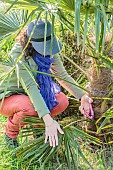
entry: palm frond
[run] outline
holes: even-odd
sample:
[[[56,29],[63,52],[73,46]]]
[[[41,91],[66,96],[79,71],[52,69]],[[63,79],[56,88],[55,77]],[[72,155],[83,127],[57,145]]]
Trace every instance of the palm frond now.
[[[28,15],[28,11],[26,11],[14,10],[10,12],[4,15],[5,14],[0,14],[0,38],[3,38],[4,36],[11,35],[11,34],[17,32],[15,31],[19,30],[23,23],[26,22],[26,16]]]
[[[18,9],[19,6],[19,9],[21,4],[21,7],[25,7],[31,12],[37,8],[40,7],[45,11],[54,15],[57,20],[67,27],[67,29],[69,29],[73,31],[70,27],[70,25],[72,29],[72,24],[74,24],[74,29],[77,34],[77,42],[79,45],[81,30],[81,24],[82,26],[81,17],[82,19],[84,14],[85,16],[84,35],[83,34],[84,39],[83,44],[83,51],[84,51],[87,33],[88,33],[88,29],[87,28],[89,24],[87,19],[92,19],[90,20],[95,21],[95,24],[93,21],[93,25],[95,25],[96,43],[96,48],[97,52],[102,50],[103,51],[104,44],[106,31],[109,27],[107,13],[108,15],[113,12],[113,8],[112,1],[98,1],[100,2],[93,0],[92,1],[86,0],[88,1],[80,0],[75,0],[77,1],[71,0],[65,0],[57,1],[57,2],[54,0],[36,0],[38,1],[30,0],[31,1],[25,0],[24,1],[20,0],[16,1],[12,0],[11,1],[5,0],[6,3],[12,4],[10,8],[14,7]],[[75,19],[74,18],[72,22],[69,21],[67,17],[68,15],[64,17],[63,12],[64,14],[66,10],[67,13],[72,13]],[[62,13],[60,12],[58,11],[62,11]]]
[[[101,59],[100,60],[104,63],[106,67],[111,69],[112,71],[113,69],[113,59],[111,59],[107,56],[103,56],[99,58]]]
[[[40,169],[42,168],[43,170],[45,167],[47,162],[54,158],[56,154],[59,158],[60,157],[59,153],[62,153],[63,156],[66,161],[69,170],[71,170],[73,165],[74,165],[75,169],[77,169],[79,164],[78,157],[82,157],[82,158],[91,168],[90,164],[84,156],[81,149],[80,150],[80,146],[77,141],[79,141],[79,139],[84,140],[90,140],[95,143],[100,145],[101,143],[102,142],[98,139],[87,134],[81,130],[73,126],[66,126],[63,128],[64,132],[64,135],[60,135],[59,133],[59,144],[57,147],[53,148],[49,146],[49,143],[44,144],[44,130],[45,132],[44,124],[41,119],[40,119],[36,117],[28,117],[22,120],[26,123],[29,124],[29,127],[22,130],[23,134],[23,136],[29,136],[29,134],[33,135],[34,133],[38,135],[42,135],[39,138],[32,140],[23,144],[13,152],[16,153],[17,157],[23,157],[24,162],[23,165],[24,166],[28,165],[31,166],[35,165],[35,164],[39,165]],[[36,125],[36,130],[35,128]]]
[[[109,119],[113,118],[113,106],[111,106],[100,118],[96,121],[97,129],[98,134],[102,129],[109,127],[113,127],[109,124],[110,125],[105,125],[111,120]],[[102,121],[103,117],[105,119]],[[101,121],[101,124],[99,124],[100,123]],[[98,127],[98,123],[99,125]]]

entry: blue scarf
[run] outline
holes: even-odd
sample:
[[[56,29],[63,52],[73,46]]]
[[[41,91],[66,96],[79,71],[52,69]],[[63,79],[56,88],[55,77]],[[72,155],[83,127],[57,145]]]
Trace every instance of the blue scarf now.
[[[40,92],[49,110],[53,109],[58,103],[56,100],[55,95],[55,94],[60,92],[60,89],[58,85],[53,81],[52,80],[51,76],[50,76],[43,74],[37,73],[36,80],[39,85],[40,89]],[[43,72],[49,74],[50,74],[50,67],[54,60],[52,57],[51,59],[49,55],[48,55],[44,57],[41,55],[37,53],[36,53],[34,57],[33,58],[35,62],[38,66],[38,71]]]

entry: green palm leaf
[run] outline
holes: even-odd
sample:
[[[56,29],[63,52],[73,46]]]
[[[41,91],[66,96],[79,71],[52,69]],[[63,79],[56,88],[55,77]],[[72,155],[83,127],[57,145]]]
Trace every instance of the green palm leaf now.
[[[0,14],[0,38],[1,38],[3,37],[11,34],[14,33],[21,28],[22,24],[24,24],[24,23],[26,20],[28,13],[28,11],[27,11],[14,10],[10,12],[4,15],[5,14]]]
[[[108,109],[96,122],[96,125],[100,124],[97,128],[97,133],[98,133],[103,129],[109,128],[107,129],[109,129],[113,127],[111,124],[107,125],[106,125],[109,121],[110,123],[110,119],[113,118],[113,106],[110,106],[112,107]],[[102,122],[103,117],[104,119]],[[101,125],[100,123],[101,121]],[[112,133],[112,132],[111,131],[111,133]]]
[[[8,3],[13,5],[10,7],[16,8],[20,8],[20,5],[24,8],[29,10],[30,12],[34,10],[36,10],[36,8],[40,7],[48,13],[52,13],[56,18],[57,19],[69,29],[72,23],[73,22],[75,26],[75,31],[77,34],[77,39],[78,45],[80,40],[81,29],[80,29],[82,24],[80,18],[84,15],[86,16],[85,21],[84,29],[84,33],[83,38],[84,36],[83,47],[83,52],[84,50],[85,44],[87,32],[88,32],[87,28],[88,26],[88,22],[87,22],[89,18],[92,18],[92,21],[95,20],[95,24],[96,42],[96,48],[97,52],[101,50],[102,49],[103,51],[104,44],[105,34],[108,27],[108,22],[107,13],[113,12],[113,8],[112,1],[99,1],[91,0],[93,1],[87,0],[88,1],[82,0],[75,0],[77,1],[71,0],[65,0],[57,1],[57,2],[54,0],[36,0],[38,1],[32,0],[20,0],[16,1],[12,0],[9,1],[7,0],[4,1]],[[71,22],[69,22],[67,17],[64,17],[63,13],[61,16],[61,12],[56,12],[60,10],[59,9],[64,13],[65,10],[68,13],[73,13],[72,15],[76,18]],[[100,25],[103,17],[104,30],[102,33],[101,29],[103,30]],[[88,13],[94,15],[88,15]]]
[[[63,128],[64,132],[64,135],[60,135],[59,133],[59,144],[57,147],[53,148],[49,146],[49,143],[44,144],[44,132],[45,130],[43,122],[39,118],[35,117],[28,117],[22,120],[28,124],[29,124],[29,128],[26,128],[22,130],[23,134],[23,136],[27,136],[27,134],[26,134],[27,132],[29,137],[29,132],[33,135],[34,131],[37,135],[43,134],[38,138],[30,141],[23,144],[13,152],[18,156],[16,157],[23,157],[23,162],[24,160],[23,166],[30,165],[28,166],[32,166],[36,164],[41,168],[44,169],[48,161],[52,161],[51,160],[56,154],[58,158],[60,156],[58,152],[62,152],[62,154],[66,161],[69,170],[71,170],[73,165],[74,165],[75,169],[79,168],[78,167],[78,158],[81,157],[90,167],[90,165],[87,160],[84,156],[77,141],[79,141],[79,139],[84,140],[90,140],[95,143],[97,144],[101,144],[101,141],[98,139],[87,134],[81,130],[73,126],[70,126],[68,125]],[[32,127],[38,124],[38,126],[36,129]]]

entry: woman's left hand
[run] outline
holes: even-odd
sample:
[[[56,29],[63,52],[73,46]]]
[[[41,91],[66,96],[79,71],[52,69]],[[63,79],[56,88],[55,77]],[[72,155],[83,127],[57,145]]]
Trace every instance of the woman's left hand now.
[[[81,112],[81,113],[85,115],[89,118],[90,118],[90,113],[91,115],[90,111],[91,113],[91,104],[93,101],[89,96],[85,94],[85,95],[81,97],[81,104],[79,108],[79,109]],[[92,118],[91,117],[91,119],[92,119]]]

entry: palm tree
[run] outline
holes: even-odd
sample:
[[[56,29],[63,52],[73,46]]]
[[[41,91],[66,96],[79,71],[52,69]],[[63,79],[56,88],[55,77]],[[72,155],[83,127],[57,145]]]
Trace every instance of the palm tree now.
[[[92,59],[92,66],[88,69],[89,86],[88,88],[90,92],[90,95],[94,97],[93,106],[95,114],[95,123],[93,122],[88,123],[87,130],[89,132],[96,136],[100,137],[104,142],[109,142],[107,141],[112,140],[112,136],[111,132],[112,130],[111,128],[106,130],[105,129],[105,125],[107,126],[111,124],[112,124],[112,115],[111,118],[106,118],[105,113],[107,116],[107,110],[109,113],[109,108],[111,111],[111,115],[113,112],[113,108],[112,110],[113,103],[112,99],[113,95],[113,90],[112,81],[113,79],[112,70],[110,67],[110,65],[109,60],[112,61],[113,57],[113,50],[112,43],[108,50],[108,44],[109,44],[111,39],[109,40],[106,39],[104,47],[103,56],[101,54],[99,61]],[[109,67],[107,66],[108,67],[104,66],[108,63]],[[104,64],[103,59],[105,59],[105,63]],[[96,56],[95,54],[94,58]],[[98,68],[97,66],[98,63]],[[108,58],[109,55],[109,59]],[[110,35],[111,37],[111,34]]]
[[[112,85],[111,70],[113,69],[112,54],[112,38],[107,42],[105,44],[106,35],[107,31],[111,30],[112,26],[112,18],[113,4],[112,0],[86,0],[88,1],[80,0],[63,0],[59,1],[51,0],[16,0],[3,0],[7,3],[8,7],[5,15],[0,14],[0,35],[1,47],[11,42],[8,48],[10,49],[12,45],[12,40],[30,20],[34,18],[39,18],[42,14],[47,21],[47,17],[51,20],[53,29],[54,31],[55,25],[55,21],[61,23],[62,33],[68,30],[76,33],[77,37],[77,46],[82,40],[82,53],[89,57],[93,58],[91,72],[90,70],[91,76],[87,72],[89,83],[90,81],[90,87],[87,88],[90,94],[94,99],[94,103],[93,105],[95,113],[95,122],[90,122],[90,126],[87,128],[94,132],[92,134],[100,133],[107,125],[112,116],[113,111],[111,107],[113,104],[111,100],[112,94]],[[64,143],[65,149],[65,157],[68,163],[69,170],[71,167],[70,155],[71,156],[75,166],[77,168],[77,160],[78,154],[82,156],[85,160],[84,156],[83,156],[76,139],[80,137],[84,139],[89,139],[93,141],[99,142],[98,140],[75,127],[68,125],[64,126],[65,134],[64,138],[60,137],[60,141]],[[40,138],[24,145],[23,146],[23,151],[20,151],[20,156],[24,155],[26,162],[29,160],[31,163],[39,161],[44,162],[43,166],[48,161],[49,157],[44,161],[45,156],[49,151],[51,157],[58,149],[59,151],[60,147],[56,149],[50,149],[48,145],[44,145],[43,150],[45,154],[41,158],[40,154],[34,155],[35,151],[34,143],[40,151],[42,146],[43,138]],[[79,69],[82,74],[84,73],[84,70],[77,65],[71,60],[69,60],[73,65]],[[31,123],[42,122],[33,119]],[[3,64],[3,54],[0,54],[2,62]],[[3,80],[8,76],[4,77],[2,75],[1,79]],[[95,37],[91,35],[92,31],[95,35]],[[5,58],[7,55],[7,50],[4,56]],[[10,75],[11,71],[6,74]],[[33,130],[30,126],[30,131]],[[76,151],[73,152],[73,147]],[[91,127],[93,123],[93,130]],[[111,127],[109,133],[109,135],[111,131]],[[70,149],[73,145],[72,150]],[[105,134],[107,132],[104,130]],[[94,37],[94,40],[91,38]],[[12,72],[14,68],[13,66]],[[22,8],[22,10],[19,9]],[[40,130],[43,131],[43,129]]]

